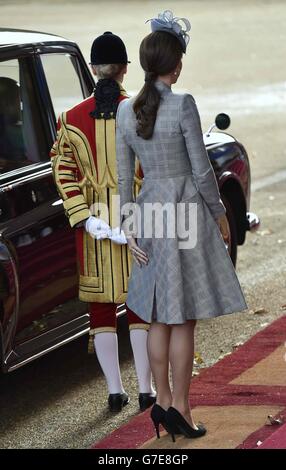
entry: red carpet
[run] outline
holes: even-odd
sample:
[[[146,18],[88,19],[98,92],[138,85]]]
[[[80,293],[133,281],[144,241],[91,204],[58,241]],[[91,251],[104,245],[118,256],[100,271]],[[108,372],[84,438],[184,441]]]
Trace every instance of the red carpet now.
[[[99,442],[95,443],[92,447],[103,449],[154,448],[238,448],[246,449],[273,448],[286,448],[286,425],[266,425],[268,415],[280,417],[286,422],[286,366],[285,357],[286,349],[284,345],[286,337],[286,316],[283,316],[253,337],[240,347],[210,368],[201,371],[200,375],[193,379],[191,388],[190,399],[195,419],[203,422],[208,430],[207,435],[197,440],[187,439],[179,435],[174,445],[171,441],[170,436],[164,434],[160,440],[155,439],[155,433],[150,418],[150,410],[138,415]]]
[[[268,438],[263,442],[259,449],[285,449],[286,447],[286,424],[282,426]]]

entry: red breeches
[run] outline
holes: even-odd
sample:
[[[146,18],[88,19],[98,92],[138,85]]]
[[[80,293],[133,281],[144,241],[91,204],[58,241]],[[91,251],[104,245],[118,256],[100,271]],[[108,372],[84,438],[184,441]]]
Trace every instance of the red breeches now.
[[[89,303],[90,323],[90,328],[94,333],[98,332],[109,331],[116,331],[117,325],[117,318],[116,316],[117,304],[109,303]],[[149,324],[145,322],[140,318],[131,310],[126,306],[127,316],[129,327],[129,329],[141,328],[145,329],[149,329]]]

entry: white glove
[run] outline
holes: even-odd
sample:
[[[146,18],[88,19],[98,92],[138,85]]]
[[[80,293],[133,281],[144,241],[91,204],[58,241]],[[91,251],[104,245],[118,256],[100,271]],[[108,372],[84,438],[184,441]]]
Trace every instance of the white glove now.
[[[117,244],[126,244],[127,242],[125,235],[122,229],[120,232],[119,226],[111,230],[111,235],[109,236],[110,240]]]
[[[92,216],[90,216],[85,222],[85,229],[92,237],[97,239],[98,240],[99,240],[110,237],[112,232],[110,226],[103,220],[99,218]]]

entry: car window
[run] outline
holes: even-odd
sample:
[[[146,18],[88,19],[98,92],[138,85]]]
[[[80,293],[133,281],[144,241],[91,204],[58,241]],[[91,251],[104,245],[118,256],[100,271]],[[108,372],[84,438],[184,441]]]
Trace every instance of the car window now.
[[[31,70],[28,59],[15,59],[0,62],[0,174],[40,161],[46,151],[41,146],[41,138],[42,134],[41,121],[39,114]]]
[[[75,56],[67,53],[63,54],[54,54],[42,54],[41,58],[54,109],[54,111],[57,119],[60,113],[72,107],[76,104],[83,100],[84,96],[81,85],[77,60]]]

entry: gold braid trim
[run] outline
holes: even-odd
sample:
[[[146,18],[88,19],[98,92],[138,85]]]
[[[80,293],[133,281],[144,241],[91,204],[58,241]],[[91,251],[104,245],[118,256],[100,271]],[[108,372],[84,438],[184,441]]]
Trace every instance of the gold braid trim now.
[[[100,327],[92,329],[89,331],[89,335],[92,336],[93,336],[99,333],[112,332],[116,332],[116,328],[111,326],[108,326],[104,327]]]
[[[92,187],[96,193],[97,194],[99,194],[108,187],[111,188],[116,188],[117,184],[117,182],[112,175],[112,174],[108,165],[106,164],[103,176],[100,182],[98,184],[95,180],[88,169],[85,170],[85,175],[83,179],[79,182],[79,186],[82,190],[83,187]]]
[[[114,327],[110,327],[106,326],[108,327],[100,327],[92,329],[89,332],[88,350],[88,354],[94,354],[95,352],[94,340],[94,336],[99,333],[107,332],[111,332],[116,333],[116,328]]]
[[[66,199],[63,201],[63,205],[67,215],[68,216],[71,227],[72,227],[83,220],[87,219],[90,215],[90,212],[87,205],[85,200],[82,194]]]
[[[148,331],[150,328],[150,324],[138,323],[131,323],[129,326],[129,331],[137,329],[142,329]]]
[[[87,209],[87,205],[85,200],[82,194],[78,194],[80,195],[74,196],[64,201],[64,206],[67,211],[69,211],[73,209],[78,206],[82,206],[83,204]]]

